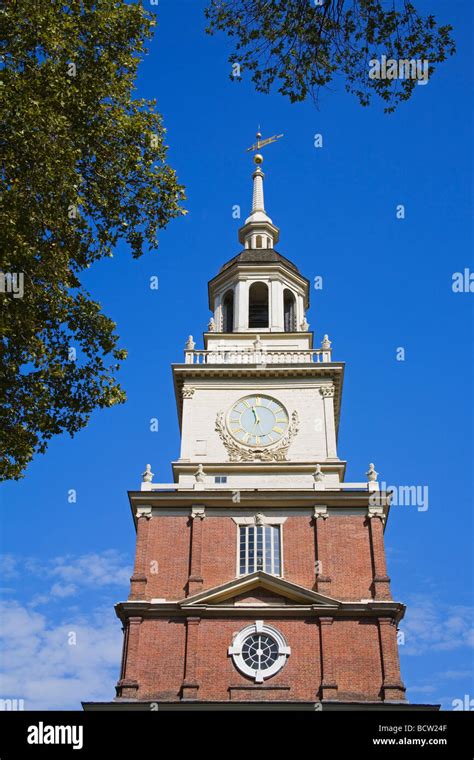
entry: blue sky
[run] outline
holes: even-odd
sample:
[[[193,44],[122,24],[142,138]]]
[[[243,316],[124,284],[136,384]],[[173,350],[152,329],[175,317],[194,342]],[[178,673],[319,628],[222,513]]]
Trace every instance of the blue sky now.
[[[150,461],[157,482],[171,479],[170,461],[178,457],[179,438],[170,364],[181,360],[186,337],[193,333],[199,347],[208,321],[207,282],[240,248],[231,208],[238,203],[246,215],[251,201],[251,159],[246,152],[260,123],[264,136],[284,132],[284,138],[266,150],[266,209],[282,231],[278,250],[293,260],[310,280],[323,276],[323,290],[313,290],[308,318],[318,346],[324,332],[333,340],[333,359],[347,362],[338,455],[348,460],[347,480],[362,480],[370,461],[388,484],[429,486],[429,509],[393,506],[385,536],[394,597],[408,605],[401,651],[403,675],[411,702],[440,702],[449,710],[453,699],[474,698],[472,522],[472,294],[452,292],[452,275],[472,264],[472,63],[469,52],[473,13],[469,0],[416,0],[419,9],[455,26],[458,53],[392,115],[385,115],[379,103],[363,110],[338,80],[321,98],[318,110],[311,102],[292,105],[279,95],[256,94],[249,82],[230,82],[227,39],[205,36],[202,0],[159,0],[157,32],[140,70],[137,95],[156,99],[168,130],[169,160],[186,186],[188,215],[162,232],[160,249],[135,262],[123,246],[113,258],[94,266],[83,280],[117,324],[122,344],[130,352],[120,376],[129,398],[125,406],[95,413],[86,429],[75,438],[59,437],[31,464],[23,481],[2,487],[2,550],[4,554],[4,678],[0,696],[24,698],[26,707],[79,709],[81,700],[112,699],[120,665],[121,631],[112,604],[127,597],[135,540],[126,491],[138,487],[145,464]],[[314,134],[323,134],[323,149],[314,148]],[[396,219],[396,205],[405,205],[406,218]],[[158,292],[148,286],[152,275],[159,276]],[[150,418],[159,419],[159,432],[150,432]],[[70,489],[77,491],[77,503],[67,501]],[[397,348],[405,348],[405,361],[397,361]]]

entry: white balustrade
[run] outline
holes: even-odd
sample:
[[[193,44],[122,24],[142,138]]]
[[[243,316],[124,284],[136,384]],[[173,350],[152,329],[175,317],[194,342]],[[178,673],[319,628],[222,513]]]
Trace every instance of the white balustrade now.
[[[226,364],[258,364],[262,365],[277,364],[326,363],[331,362],[331,349],[324,349],[302,350],[297,349],[279,350],[269,350],[238,349],[234,350],[185,350],[185,363],[197,365]]]

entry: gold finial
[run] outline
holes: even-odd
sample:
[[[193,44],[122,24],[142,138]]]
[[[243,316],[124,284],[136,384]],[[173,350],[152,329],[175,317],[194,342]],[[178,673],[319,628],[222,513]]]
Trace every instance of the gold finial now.
[[[246,149],[247,152],[252,151],[260,151],[260,149],[274,142],[285,135],[282,134],[276,135],[262,140],[262,135],[259,130],[256,134],[256,141],[253,145]],[[259,152],[254,157],[254,162],[257,164],[261,164],[263,161],[263,157]]]

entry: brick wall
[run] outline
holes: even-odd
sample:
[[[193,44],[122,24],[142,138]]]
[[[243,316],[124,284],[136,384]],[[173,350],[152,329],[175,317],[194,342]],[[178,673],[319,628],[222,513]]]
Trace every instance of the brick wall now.
[[[319,617],[287,617],[262,606],[261,612],[238,612],[239,618],[210,615],[189,608],[190,621],[183,617],[150,619],[134,617],[127,641],[127,653],[119,695],[173,702],[184,697],[202,700],[293,700],[316,701],[321,698],[363,701],[405,698],[400,677],[396,641],[396,626],[392,621],[363,616],[359,618],[323,618],[323,636]],[[372,597],[374,590],[374,571],[379,581],[378,598],[391,598],[386,576],[382,525],[362,515],[330,515],[325,521],[308,515],[289,516],[282,527],[284,579],[343,601],[357,601]],[[232,581],[236,578],[237,526],[230,517],[206,515],[203,520],[186,515],[140,518],[135,578],[131,598],[179,600],[187,596],[190,571],[192,567],[192,594]],[[263,619],[278,628],[293,650],[283,669],[260,685],[240,673],[227,653],[234,634],[256,619]],[[255,588],[237,596],[234,601],[266,605],[276,601],[276,592]],[[315,560],[324,555],[324,590],[316,585]],[[200,546],[200,550],[192,555],[192,546]]]
[[[324,591],[330,596],[341,600],[358,600],[372,596],[373,569],[368,519],[362,516],[331,516],[325,521],[324,540],[328,542],[327,547],[321,545],[322,530],[319,539],[319,552],[328,557],[323,568],[323,575],[331,577],[331,582]],[[187,515],[155,518],[147,521],[146,558],[144,564],[147,581],[145,598],[164,598],[168,600],[177,600],[186,596],[186,586],[189,575],[191,539],[191,521]],[[207,589],[228,582],[236,577],[237,548],[237,534],[238,528],[230,517],[208,517],[202,521],[202,546],[201,563],[202,589]],[[284,577],[288,580],[310,589],[314,588],[316,551],[315,544],[315,531],[313,519],[309,516],[289,516],[283,527],[283,559]]]
[[[199,686],[197,695],[200,700],[259,699],[283,699],[317,701],[322,678],[319,628],[317,619],[272,619],[267,621],[284,635],[292,651],[283,669],[263,684],[257,684],[239,672],[227,652],[234,634],[252,622],[254,618],[243,617],[231,619],[201,619],[198,625],[198,651],[196,663],[196,681]],[[140,627],[139,646],[135,670],[139,684],[138,699],[174,701],[180,698],[185,669],[186,643],[186,625],[183,619],[143,620]],[[382,677],[377,621],[338,620],[330,627],[333,638],[334,675],[338,687],[337,698],[349,700],[380,700]]]

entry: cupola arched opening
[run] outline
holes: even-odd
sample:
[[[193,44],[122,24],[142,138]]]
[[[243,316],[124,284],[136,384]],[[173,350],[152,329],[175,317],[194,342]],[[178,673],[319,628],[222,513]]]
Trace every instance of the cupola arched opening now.
[[[249,291],[249,328],[265,328],[269,326],[269,310],[268,301],[269,303],[268,287],[264,282],[256,282],[251,285]]]
[[[224,294],[223,305],[223,332],[228,333],[233,332],[234,318],[234,295],[233,290],[229,290]]]
[[[262,240],[262,235],[257,235],[256,238],[256,248],[261,248],[263,247]]]
[[[293,293],[289,289],[285,289],[283,294],[284,304],[284,332],[294,332],[296,329],[296,313],[295,298]]]

